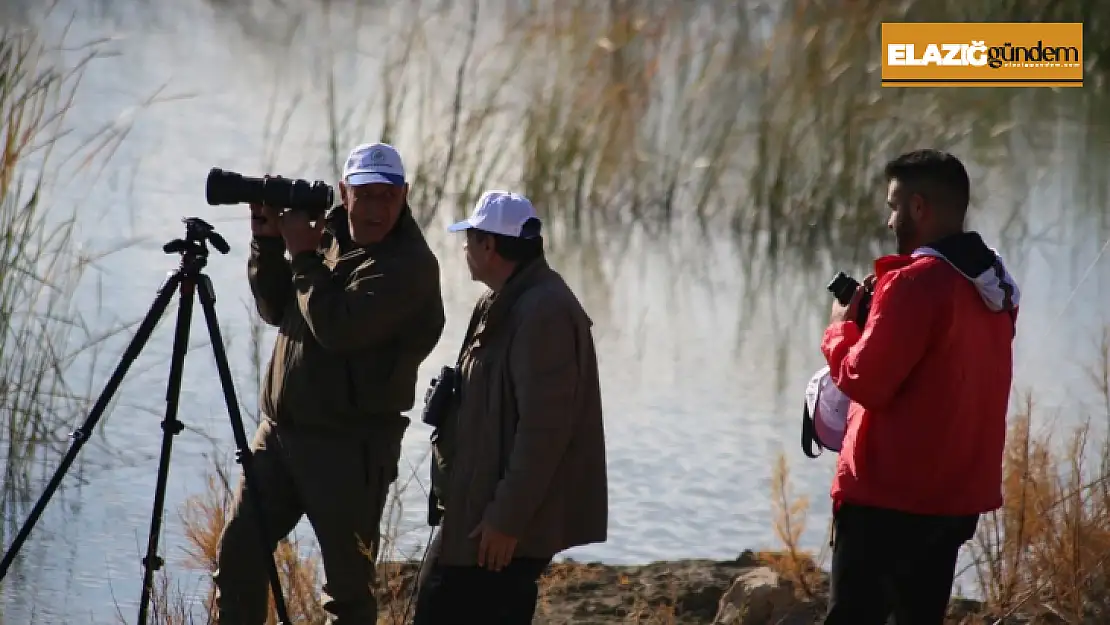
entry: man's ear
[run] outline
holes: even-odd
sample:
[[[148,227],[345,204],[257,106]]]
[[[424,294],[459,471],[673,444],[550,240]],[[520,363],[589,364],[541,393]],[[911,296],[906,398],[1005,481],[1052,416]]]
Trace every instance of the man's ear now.
[[[910,196],[908,204],[909,204],[910,214],[914,219],[915,221],[919,221],[925,217],[928,210],[928,207],[924,197],[921,194],[915,193]]]
[[[409,188],[409,183],[406,182],[402,187],[402,194],[401,192],[402,199],[402,203],[407,202],[407,199],[410,187]]]
[[[342,204],[347,205],[348,203],[347,199],[348,188],[345,182],[341,180],[338,184],[339,189],[340,193],[340,200]]]

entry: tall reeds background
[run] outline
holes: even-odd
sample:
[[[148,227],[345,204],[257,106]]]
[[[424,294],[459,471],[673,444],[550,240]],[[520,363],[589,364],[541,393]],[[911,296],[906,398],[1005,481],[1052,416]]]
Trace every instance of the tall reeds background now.
[[[1101,227],[1107,226],[1101,146],[1106,144],[1106,71],[1108,4],[1095,2],[817,1],[554,0],[546,3],[423,3],[404,19],[378,68],[377,101],[348,103],[334,68],[327,78],[327,162],[334,169],[350,141],[373,127],[382,139],[405,146],[412,174],[413,203],[423,223],[455,216],[492,180],[513,179],[545,212],[554,246],[589,257],[622,245],[617,233],[634,226],[654,239],[680,225],[702,235],[732,237],[746,256],[740,267],[756,288],[777,288],[777,267],[864,263],[884,238],[877,187],[878,162],[896,151],[922,145],[957,149],[984,170],[1012,162],[1015,145],[1031,153],[1050,148],[1062,125],[1081,128],[1073,148],[1081,182]],[[83,60],[61,66],[34,32],[0,28],[0,440],[5,469],[0,504],[9,532],[41,475],[55,466],[67,433],[89,409],[89,391],[71,380],[104,377],[95,354],[103,338],[121,329],[90,327],[73,295],[92,261],[75,238],[75,207],[43,203],[60,159],[51,149],[74,121],[66,116],[94,43]],[[1107,609],[1105,555],[1110,548],[1109,444],[1089,441],[1090,428],[1081,428],[1064,444],[1033,429],[1034,405],[1031,400],[1015,411],[1007,459],[1006,506],[983,524],[974,552],[974,569],[991,610],[1054,613],[1066,622],[1081,622],[1085,612]],[[878,88],[879,23],[885,20],[1084,21],[1089,84],[1082,90],[882,90]],[[209,572],[229,499],[225,469],[219,464],[183,512],[192,567]],[[382,552],[384,623],[403,623],[413,567],[397,563],[414,557],[395,548],[402,489],[423,487],[415,473],[397,483]],[[319,568],[310,546],[292,540],[281,544],[278,555],[289,606],[307,623],[323,622],[318,604]],[[767,468],[773,474],[776,532],[786,546],[776,565],[800,575],[814,558],[798,546],[806,505],[790,494],[786,462]],[[204,623],[208,609],[191,598],[210,596],[160,577],[158,623]],[[267,354],[260,324],[252,332],[251,384],[239,386],[245,413],[256,414],[252,395]],[[97,132],[77,157],[67,153],[66,166],[100,165],[111,156],[114,139]],[[457,25],[456,54],[445,55],[425,29],[434,20]],[[1029,188],[1014,176],[1014,215],[997,216],[1016,237],[1023,232],[1020,198]],[[280,112],[274,104],[268,141],[276,152],[295,104]],[[1099,382],[1110,420],[1110,379],[1104,366]],[[325,2],[330,13],[353,9]],[[96,375],[79,375],[75,367],[94,368]]]
[[[126,327],[96,327],[86,321],[99,303],[94,300],[75,301],[73,295],[87,269],[113,250],[88,250],[77,237],[77,206],[48,206],[43,199],[55,190],[55,171],[62,166],[74,172],[94,163],[102,164],[111,158],[119,129],[93,129],[87,141],[71,145],[68,154],[55,154],[56,142],[70,130],[68,114],[86,65],[98,56],[98,42],[86,42],[68,50],[77,59],[64,68],[55,66],[51,48],[32,33],[5,27],[0,28],[0,264],[0,458],[4,470],[0,483],[0,513],[5,521],[0,531],[6,538],[23,508],[17,507],[39,486],[35,479],[51,470],[68,444],[67,437],[91,406],[90,386],[80,384],[83,372],[97,368],[100,343]],[[93,439],[89,444],[96,448],[101,441]]]

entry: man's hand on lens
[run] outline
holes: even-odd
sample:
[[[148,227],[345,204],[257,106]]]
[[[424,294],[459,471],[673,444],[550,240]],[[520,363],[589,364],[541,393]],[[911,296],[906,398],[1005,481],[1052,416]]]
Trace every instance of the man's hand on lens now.
[[[510,563],[517,544],[517,539],[502,533],[483,521],[470,533],[469,538],[479,538],[478,565],[492,571],[499,571]]]
[[[847,306],[843,305],[834,298],[832,304],[829,323],[831,324],[858,319],[858,314],[859,304],[864,291],[867,287],[860,285],[856,290]]]
[[[318,248],[323,231],[325,221],[322,217],[316,220],[316,225],[312,224],[304,212],[295,210],[286,212],[280,219],[280,228],[281,234],[285,241],[287,249],[292,257],[304,251],[314,251]]]
[[[251,216],[251,228],[253,236],[272,237],[276,237],[281,236],[279,225],[280,217],[278,211],[272,207],[256,204],[250,204]]]

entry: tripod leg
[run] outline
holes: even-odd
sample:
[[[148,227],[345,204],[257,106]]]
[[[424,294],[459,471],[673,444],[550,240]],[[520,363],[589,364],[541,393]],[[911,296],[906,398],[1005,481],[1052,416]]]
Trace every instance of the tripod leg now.
[[[161,426],[163,433],[147,550],[142,562],[144,567],[141,601],[139,606],[138,625],[145,625],[153,588],[154,573],[164,565],[163,559],[157,555],[158,544],[164,511],[165,495],[174,436],[180,433],[184,426],[177,418],[180,389],[185,356],[188,348],[196,279],[192,274],[184,278],[180,284],[180,299],[176,324],[166,396],[166,411]]]
[[[249,492],[259,493],[252,470],[252,455],[243,426],[232,378],[215,310],[215,299],[214,290],[207,276],[201,273],[198,285],[200,300],[212,346],[221,384],[229,414],[234,438],[237,449],[236,457],[241,466]],[[252,497],[255,515],[259,524],[258,535],[263,544],[262,552],[267,559],[268,574],[279,624],[287,625],[291,623],[287,611],[282,592],[279,574],[271,551],[263,508],[257,497]]]
[[[159,288],[158,293],[149,310],[123,354],[119,363],[113,372],[85,421],[71,436],[73,441],[42,494],[33,507],[29,516],[18,532],[11,545],[0,562],[0,581],[6,576],[16,556],[27,538],[82,447],[91,435],[131,365],[141,352],[168,305],[178,285],[183,279],[181,272],[174,272]]]

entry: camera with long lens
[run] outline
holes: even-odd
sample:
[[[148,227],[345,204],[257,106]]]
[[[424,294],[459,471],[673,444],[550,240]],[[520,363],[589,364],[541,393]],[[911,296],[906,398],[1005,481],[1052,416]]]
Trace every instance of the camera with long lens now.
[[[334,189],[322,181],[311,182],[301,179],[289,179],[277,177],[261,178],[245,176],[241,174],[212,167],[208,175],[206,183],[206,201],[210,205],[243,204],[263,204],[280,210],[286,209],[304,212],[311,219],[318,218],[334,205]]]
[[[827,286],[827,289],[841,305],[847,306],[860,285],[858,281],[842,272],[838,272]],[[861,295],[855,323],[862,329],[866,322],[869,312],[872,296],[870,290],[864,289]]]

